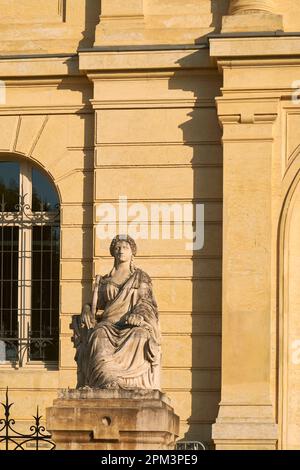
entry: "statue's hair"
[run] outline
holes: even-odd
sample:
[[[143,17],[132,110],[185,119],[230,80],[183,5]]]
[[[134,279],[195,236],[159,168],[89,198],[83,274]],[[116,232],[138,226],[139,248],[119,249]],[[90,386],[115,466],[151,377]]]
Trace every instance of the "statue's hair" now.
[[[124,241],[128,243],[129,243],[130,246],[132,251],[133,256],[135,256],[137,252],[137,247],[135,242],[133,238],[132,238],[128,235],[118,235],[113,238],[113,239],[110,246],[110,252],[111,256],[114,256],[115,247],[116,247],[118,243]]]
[[[137,269],[136,268],[134,261],[134,256],[133,254],[130,262],[130,269],[131,273],[135,273],[133,272]]]

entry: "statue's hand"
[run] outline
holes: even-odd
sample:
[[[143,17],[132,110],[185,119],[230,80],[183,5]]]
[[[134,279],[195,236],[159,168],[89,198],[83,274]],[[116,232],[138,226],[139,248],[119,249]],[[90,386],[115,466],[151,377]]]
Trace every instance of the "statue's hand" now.
[[[80,317],[81,321],[81,327],[83,328],[85,327],[89,329],[93,327],[94,327],[95,319],[92,313],[91,306],[90,304],[85,304],[82,309],[82,312]]]
[[[127,320],[127,324],[129,324],[131,326],[139,326],[141,325],[143,321],[143,317],[141,315],[137,314],[132,314],[128,316]]]

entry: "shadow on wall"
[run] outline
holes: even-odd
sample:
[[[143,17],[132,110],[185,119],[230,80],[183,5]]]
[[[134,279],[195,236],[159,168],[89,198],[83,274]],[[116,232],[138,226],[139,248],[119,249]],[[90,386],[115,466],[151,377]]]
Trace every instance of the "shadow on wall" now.
[[[82,38],[78,45],[78,49],[83,48],[89,48],[93,47],[95,39],[95,35],[96,27],[99,22],[100,15],[101,11],[101,0],[85,0],[85,28],[82,32]]]
[[[64,61],[68,68],[68,77],[62,79],[58,89],[62,90],[79,92],[83,95],[81,101],[82,105],[81,109],[74,114],[84,122],[84,141],[82,144],[84,155],[84,163],[83,168],[78,168],[78,171],[82,171],[84,175],[83,202],[83,242],[82,257],[83,261],[82,276],[82,298],[83,304],[90,301],[92,293],[93,273],[92,274],[93,248],[91,233],[93,222],[93,188],[94,148],[94,113],[90,101],[93,97],[93,85],[85,76],[78,76],[78,57],[74,56]],[[78,45],[78,49],[93,47],[95,39],[96,26],[98,25],[101,9],[101,0],[85,0],[85,28],[82,32],[82,38]],[[80,314],[81,308],[80,304],[78,312],[72,312],[75,314]]]
[[[218,33],[221,31],[222,21],[222,17],[227,14],[227,13],[229,9],[230,0],[224,0],[220,2],[220,0],[211,0],[211,4],[212,22],[210,26],[215,28],[213,32]]]
[[[84,214],[83,223],[85,227],[93,226],[93,187],[94,175],[93,171],[94,165],[94,113],[89,102],[93,97],[93,86],[91,82],[86,79],[88,82],[82,92],[83,113],[79,113],[80,119],[84,120],[85,135],[84,148],[85,161],[84,170],[85,174],[84,181],[84,200],[87,204],[83,210]],[[93,47],[95,40],[96,29],[101,13],[101,0],[85,0],[85,28],[82,32],[83,39],[78,43],[78,49]],[[83,303],[89,302],[92,295],[93,273],[91,268],[93,257],[93,245],[89,229],[83,229],[83,245],[87,252],[82,254],[84,258],[83,269],[83,291],[82,295]],[[75,91],[76,89],[76,84],[72,84]]]
[[[74,152],[83,151],[83,165],[72,170],[83,173],[83,195],[82,222],[83,226],[82,233],[82,249],[80,254],[82,258],[82,272],[81,276],[82,288],[82,300],[83,304],[90,301],[92,289],[93,275],[92,271],[93,257],[92,229],[93,223],[93,179],[94,174],[93,170],[94,166],[94,114],[90,102],[93,96],[92,85],[86,77],[72,77],[72,71],[74,68],[74,59],[71,58],[66,61],[71,76],[62,79],[58,87],[59,90],[73,91],[81,94],[81,105],[75,113],[69,116],[67,133],[72,137],[72,124],[78,119],[83,122],[83,133],[84,137],[83,141],[78,143],[78,137],[74,143],[69,138],[69,143],[68,152]],[[76,189],[74,189],[74,194],[75,198],[74,203],[78,203]],[[78,312],[71,312],[76,314],[81,312],[81,305],[78,305]],[[75,219],[73,223],[79,223]]]
[[[204,248],[192,253],[193,272],[192,305],[192,392],[191,415],[188,420],[188,429],[184,436],[184,440],[195,441],[201,441],[207,444],[209,448],[213,448],[212,437],[212,425],[216,420],[219,407],[221,392],[221,312],[222,286],[221,282],[222,264],[222,179],[223,159],[221,141],[221,130],[219,126],[215,103],[215,97],[221,94],[222,78],[210,63],[208,47],[188,55],[180,61],[181,70],[175,72],[169,83],[169,89],[180,89],[192,92],[195,98],[194,104],[186,107],[192,107],[192,111],[187,109],[187,115],[190,119],[179,126],[183,133],[184,147],[192,147],[193,155],[190,162],[192,166],[194,191],[193,192],[194,221],[196,217],[196,204],[204,204],[205,223],[204,228]],[[202,64],[203,68],[193,69],[193,64]],[[216,28],[220,22],[215,19]]]

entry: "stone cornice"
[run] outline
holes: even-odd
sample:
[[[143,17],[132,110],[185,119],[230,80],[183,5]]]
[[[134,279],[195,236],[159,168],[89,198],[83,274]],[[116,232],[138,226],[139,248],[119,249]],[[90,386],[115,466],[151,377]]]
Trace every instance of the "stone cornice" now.
[[[277,37],[273,36],[269,37],[231,37],[221,36],[218,38],[210,38],[210,53],[211,57],[224,58],[237,58],[266,57],[278,57],[295,59],[296,55],[300,57],[300,37],[292,36]]]
[[[56,76],[79,76],[80,74],[78,66],[78,56],[73,54],[63,54],[51,55],[44,54],[42,55],[36,55],[0,56],[0,77],[10,78],[11,77],[38,77],[43,76],[47,77]]]
[[[86,73],[111,71],[116,70],[150,70],[158,69],[162,70],[171,69],[180,69],[215,68],[209,56],[208,46],[204,45],[202,47],[187,49],[150,50],[130,50],[108,51],[97,50],[93,51],[79,51],[79,67],[81,71]]]

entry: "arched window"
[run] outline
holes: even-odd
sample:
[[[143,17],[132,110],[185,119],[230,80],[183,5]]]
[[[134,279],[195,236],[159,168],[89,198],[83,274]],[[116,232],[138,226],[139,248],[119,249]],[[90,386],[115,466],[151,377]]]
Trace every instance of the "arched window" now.
[[[37,361],[54,362],[58,361],[59,303],[59,247],[60,233],[58,197],[54,186],[46,175],[26,161],[11,160],[2,158],[0,162],[0,364],[15,364],[18,368]]]

